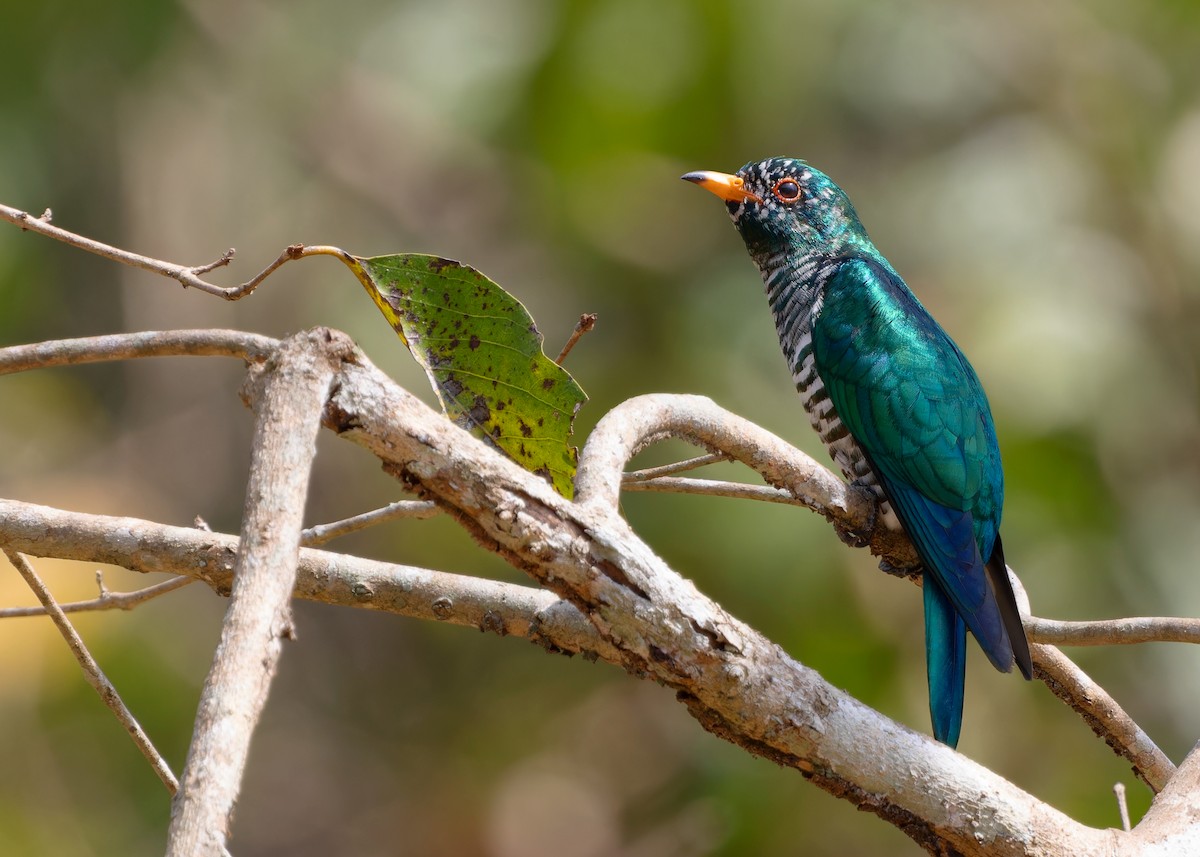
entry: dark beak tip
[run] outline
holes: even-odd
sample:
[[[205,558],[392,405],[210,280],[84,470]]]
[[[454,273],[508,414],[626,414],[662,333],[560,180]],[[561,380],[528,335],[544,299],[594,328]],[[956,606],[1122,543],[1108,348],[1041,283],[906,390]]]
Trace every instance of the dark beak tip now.
[[[692,171],[680,176],[680,179],[686,181],[694,183],[699,183],[704,180],[705,177],[703,171]]]

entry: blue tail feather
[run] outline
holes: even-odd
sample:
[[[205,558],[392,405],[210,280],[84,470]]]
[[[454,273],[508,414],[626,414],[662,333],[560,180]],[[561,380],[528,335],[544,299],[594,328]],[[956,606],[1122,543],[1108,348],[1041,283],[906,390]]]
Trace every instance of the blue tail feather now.
[[[957,746],[961,727],[965,686],[966,641],[966,625],[936,580],[927,574],[923,582],[925,617],[926,651],[930,712],[935,738],[953,748]]]

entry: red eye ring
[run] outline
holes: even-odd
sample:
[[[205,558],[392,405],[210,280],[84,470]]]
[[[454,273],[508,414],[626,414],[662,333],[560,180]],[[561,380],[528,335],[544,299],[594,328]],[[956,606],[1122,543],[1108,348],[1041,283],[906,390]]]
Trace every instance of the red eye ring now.
[[[799,183],[794,178],[786,177],[777,181],[772,188],[772,192],[777,199],[786,204],[791,204],[801,199],[802,195],[802,191]]]

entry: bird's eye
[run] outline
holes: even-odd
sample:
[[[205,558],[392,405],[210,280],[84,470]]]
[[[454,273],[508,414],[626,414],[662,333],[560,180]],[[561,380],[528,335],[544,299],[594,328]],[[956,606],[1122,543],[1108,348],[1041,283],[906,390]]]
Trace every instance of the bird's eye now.
[[[801,189],[798,183],[794,179],[788,178],[784,178],[775,183],[772,190],[777,199],[784,203],[788,204],[793,203],[800,199],[801,195]]]

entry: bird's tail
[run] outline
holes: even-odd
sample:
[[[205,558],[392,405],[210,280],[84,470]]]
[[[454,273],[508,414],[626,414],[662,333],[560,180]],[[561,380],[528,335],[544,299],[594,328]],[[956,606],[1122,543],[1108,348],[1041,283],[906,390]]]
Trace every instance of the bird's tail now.
[[[926,573],[923,582],[927,670],[931,719],[935,738],[953,748],[957,746],[961,727],[965,684],[966,646],[966,624],[933,576]]]

